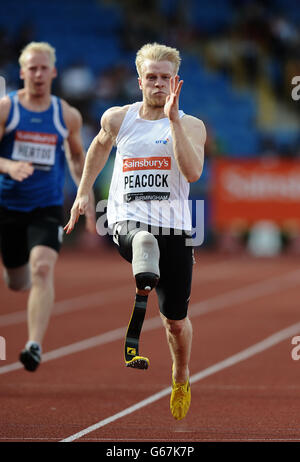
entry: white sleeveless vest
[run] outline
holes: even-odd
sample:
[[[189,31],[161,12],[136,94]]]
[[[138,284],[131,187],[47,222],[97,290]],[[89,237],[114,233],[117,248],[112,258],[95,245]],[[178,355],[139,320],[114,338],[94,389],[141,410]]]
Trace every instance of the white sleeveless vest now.
[[[170,125],[168,117],[154,121],[143,119],[138,115],[143,102],[137,102],[130,106],[125,116],[116,139],[117,150],[108,200],[107,213],[108,224],[110,228],[117,222],[125,220],[134,220],[151,225],[190,231],[192,226],[188,201],[189,189],[189,184],[179,170],[174,157]],[[184,111],[179,111],[180,118],[184,116]]]

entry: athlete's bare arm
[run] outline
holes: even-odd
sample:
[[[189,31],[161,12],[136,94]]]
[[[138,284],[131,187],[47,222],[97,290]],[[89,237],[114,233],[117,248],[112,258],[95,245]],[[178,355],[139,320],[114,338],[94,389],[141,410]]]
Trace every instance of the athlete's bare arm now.
[[[62,101],[63,113],[63,117],[69,133],[67,140],[67,144],[66,159],[67,159],[71,175],[73,179],[78,187],[80,181],[83,169],[85,157],[84,150],[82,143],[81,136],[82,118],[80,112],[75,108],[69,105],[64,101]]]
[[[77,195],[71,210],[70,219],[64,229],[68,235],[73,229],[79,217],[79,215],[84,214],[89,202],[89,195],[93,185],[98,175],[104,167],[106,163],[112,148],[115,143],[116,137],[123,120],[128,109],[128,105],[123,107],[113,107],[107,110],[103,115],[101,119],[101,127],[99,132],[93,140],[88,150],[81,180],[78,188]]]
[[[169,119],[172,133],[174,154],[179,169],[188,182],[194,182],[198,180],[201,175],[203,169],[204,155],[204,146],[206,139],[206,130],[202,121],[192,116],[186,115],[180,119],[178,110],[179,104],[179,97],[183,81],[179,81],[179,77],[175,76],[170,79],[170,93],[166,101],[164,112]]]
[[[83,171],[85,159],[85,154],[81,136],[82,120],[80,112],[75,108],[71,106],[63,100],[62,101],[63,115],[65,123],[69,133],[64,145],[65,149],[65,153],[71,175],[76,185],[79,186],[79,185]],[[88,204],[85,211],[86,221],[86,229],[94,234],[96,231],[95,203],[93,191],[90,191]]]
[[[31,164],[26,162],[20,161],[16,161],[0,157],[0,173],[4,173],[10,175],[11,178],[18,181],[22,181],[33,173],[34,169]],[[11,103],[9,96],[5,96],[0,99],[0,144],[3,137],[5,129],[5,125],[10,111]]]
[[[4,134],[5,126],[9,113],[11,105],[11,102],[9,97],[8,96],[4,96],[4,97],[0,99],[0,142]]]
[[[206,129],[203,121],[193,116],[186,115],[180,119],[181,124],[177,126],[173,124],[173,138],[175,132],[176,134],[173,142],[174,144],[174,154],[180,169],[188,181],[191,182],[197,181],[200,177],[202,173],[204,162],[204,147],[206,140]]]

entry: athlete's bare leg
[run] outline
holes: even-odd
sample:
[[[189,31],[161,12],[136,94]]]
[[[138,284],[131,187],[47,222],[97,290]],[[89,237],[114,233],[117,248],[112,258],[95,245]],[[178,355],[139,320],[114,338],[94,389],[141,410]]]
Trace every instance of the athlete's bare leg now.
[[[192,325],[188,317],[181,320],[170,320],[160,313],[166,332],[167,340],[173,362],[173,369],[174,379],[176,383],[185,383],[189,376],[189,362],[191,353],[192,339]]]
[[[54,269],[58,254],[55,250],[45,246],[37,246],[32,249],[30,256],[30,260],[31,278],[32,284],[28,300],[28,340],[40,343],[42,343],[48,324],[54,301]]]
[[[28,301],[28,332],[29,340],[37,342],[41,344],[48,324],[54,301],[54,283],[53,279],[54,271],[54,267],[58,256],[57,252],[50,248],[45,246],[36,246],[31,251],[29,264],[24,265],[17,268],[4,268],[3,274],[5,283],[11,290],[18,291],[30,290]]]

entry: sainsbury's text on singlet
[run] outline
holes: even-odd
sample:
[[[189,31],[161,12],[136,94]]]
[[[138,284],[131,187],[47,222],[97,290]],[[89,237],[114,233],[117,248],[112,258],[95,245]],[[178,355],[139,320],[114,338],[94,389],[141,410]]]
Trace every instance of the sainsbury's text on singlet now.
[[[123,159],[123,178],[124,202],[130,202],[133,200],[164,200],[168,199],[170,195],[169,178],[171,167],[171,158],[167,156],[162,157],[150,157],[128,158]]]
[[[123,160],[123,172],[133,171],[138,170],[147,170],[151,169],[160,170],[171,170],[171,157],[144,157],[142,158],[127,158]]]

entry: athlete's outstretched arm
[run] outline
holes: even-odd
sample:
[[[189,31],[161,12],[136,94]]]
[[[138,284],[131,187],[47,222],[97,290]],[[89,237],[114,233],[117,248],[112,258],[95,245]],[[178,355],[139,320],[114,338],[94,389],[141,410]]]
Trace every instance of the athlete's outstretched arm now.
[[[93,140],[89,148],[86,156],[82,175],[77,192],[77,194],[70,213],[70,218],[64,229],[68,235],[73,229],[80,216],[85,213],[89,202],[89,196],[96,178],[105,165],[113,145],[114,140],[109,129],[109,116],[104,112],[101,122],[102,127],[97,135]]]
[[[81,134],[82,122],[82,118],[80,113],[76,108],[72,107],[64,101],[62,101],[63,107],[63,113],[65,122],[68,129],[68,137],[65,141],[64,145],[65,149],[65,154],[71,176],[77,187],[79,186],[80,180],[83,172],[85,157],[84,147],[83,147]],[[86,229],[90,232],[96,234],[96,224],[95,201],[93,191],[90,192],[88,205],[85,211],[86,225]]]

